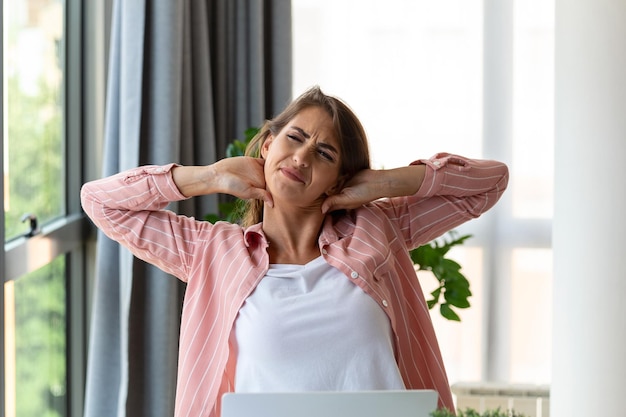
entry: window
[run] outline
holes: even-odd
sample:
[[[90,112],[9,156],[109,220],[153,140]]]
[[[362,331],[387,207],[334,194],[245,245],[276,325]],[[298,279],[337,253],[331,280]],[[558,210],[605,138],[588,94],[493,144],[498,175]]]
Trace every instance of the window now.
[[[87,19],[93,19],[94,11],[77,0],[13,0],[2,2],[2,119],[2,143],[0,164],[3,174],[2,190],[3,202],[1,238],[4,244],[0,259],[3,268],[2,309],[3,316],[2,357],[4,371],[0,405],[6,417],[38,416],[61,417],[82,415],[85,367],[87,299],[89,281],[85,270],[85,242],[89,229],[80,209],[79,192],[84,179],[83,136],[90,126],[85,120],[97,120],[92,102],[82,99],[93,94],[98,82],[82,90],[87,62],[82,55],[81,42],[91,42],[102,24],[92,26],[93,32],[83,32],[82,26]]]
[[[65,257],[59,257],[49,264],[16,280],[5,283],[5,350],[6,416],[46,415],[55,416],[67,416],[67,348],[66,339],[67,303],[65,285]]]
[[[4,184],[5,240],[22,235],[29,229],[28,215],[35,216],[41,224],[63,216],[66,210],[64,197],[66,193],[63,171],[65,165],[63,117],[64,89],[64,6],[61,0],[35,2],[22,0],[6,2],[4,8],[4,74],[5,128],[3,145],[4,151]]]
[[[459,231],[475,235],[450,255],[461,264],[473,288],[472,307],[461,311],[462,323],[446,322],[436,311],[432,314],[451,382],[489,380],[544,384],[550,382],[550,335],[552,264],[551,241],[553,146],[553,1],[531,0],[522,2],[469,0],[407,1],[341,0],[337,1],[293,0],[293,89],[296,94],[317,83],[325,92],[344,98],[360,116],[369,136],[375,168],[391,168],[408,164],[414,158],[430,156],[439,151],[449,151],[472,157],[496,158],[508,163],[511,173],[509,189],[498,206],[481,218],[461,227]],[[419,274],[426,292],[430,282],[425,274]]]

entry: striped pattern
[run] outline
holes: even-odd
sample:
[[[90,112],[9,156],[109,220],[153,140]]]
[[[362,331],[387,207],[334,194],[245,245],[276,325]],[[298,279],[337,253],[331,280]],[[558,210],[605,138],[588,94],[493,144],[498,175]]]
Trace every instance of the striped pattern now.
[[[164,210],[169,202],[183,199],[170,175],[171,164],[166,166],[145,166],[85,184],[82,190],[82,206],[94,223],[110,237],[130,249],[134,255],[159,267],[187,283],[181,326],[176,407],[175,417],[220,416],[220,396],[234,388],[236,353],[229,342],[232,327],[240,307],[266,273],[269,265],[266,240],[260,224],[246,229],[226,223],[210,224]],[[430,159],[415,161],[428,167],[424,181],[416,195],[377,201],[337,219],[327,216],[319,241],[322,253],[328,263],[336,267],[374,299],[388,315],[394,331],[397,361],[407,389],[434,388],[440,393],[440,405],[453,409],[452,396],[428,309],[408,251],[483,213],[496,203],[507,186],[508,170],[501,162],[469,159],[449,154],[439,154]]]

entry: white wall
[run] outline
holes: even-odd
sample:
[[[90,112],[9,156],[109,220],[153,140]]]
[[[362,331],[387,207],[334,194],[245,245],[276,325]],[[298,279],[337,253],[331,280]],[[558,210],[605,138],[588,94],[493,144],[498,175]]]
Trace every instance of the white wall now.
[[[619,0],[556,0],[556,86],[555,124],[556,147],[554,245],[555,280],[554,305],[554,339],[551,416],[613,416],[624,415],[623,391],[626,386],[626,317],[624,311],[626,288],[626,262],[624,237],[626,233],[626,165],[623,160],[626,153],[626,17],[626,2]]]

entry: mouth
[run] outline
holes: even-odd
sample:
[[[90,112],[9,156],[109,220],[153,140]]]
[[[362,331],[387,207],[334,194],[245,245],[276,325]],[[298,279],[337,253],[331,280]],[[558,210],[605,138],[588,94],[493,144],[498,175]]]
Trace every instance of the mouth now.
[[[300,171],[296,169],[289,167],[284,167],[279,170],[283,173],[284,177],[285,176],[293,181],[299,182],[305,185],[305,181],[304,177]]]

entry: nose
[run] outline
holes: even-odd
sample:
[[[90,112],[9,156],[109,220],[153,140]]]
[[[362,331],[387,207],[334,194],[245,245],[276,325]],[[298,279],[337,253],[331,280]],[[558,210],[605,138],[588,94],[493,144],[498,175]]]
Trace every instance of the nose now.
[[[304,167],[308,166],[310,161],[311,150],[309,146],[301,146],[294,152],[293,156],[293,160],[297,166]]]

